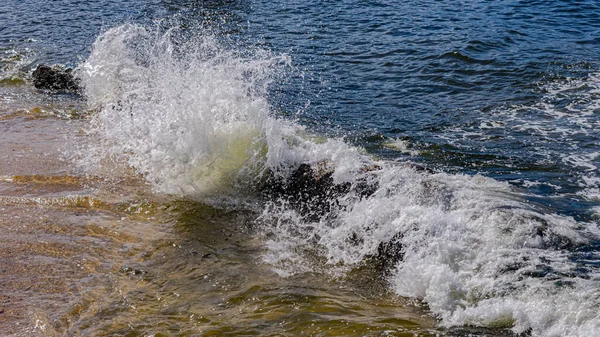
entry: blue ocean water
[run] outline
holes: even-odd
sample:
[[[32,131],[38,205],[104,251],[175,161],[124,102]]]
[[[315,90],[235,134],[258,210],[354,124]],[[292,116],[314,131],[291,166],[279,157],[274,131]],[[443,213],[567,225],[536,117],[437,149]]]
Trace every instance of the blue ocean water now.
[[[254,131],[268,129],[266,139],[283,127],[265,122],[264,114],[287,121],[322,140],[276,158],[275,162],[296,165],[298,161],[335,163],[333,169],[346,174],[363,164],[392,165],[377,176],[380,192],[368,200],[344,199],[349,208],[301,228],[301,240],[294,240],[291,230],[278,227],[272,233],[281,239],[265,243],[277,255],[285,247],[315,244],[330,264],[355,264],[372,255],[379,243],[397,241],[405,248],[405,260],[396,264],[390,286],[398,295],[423,299],[444,325],[516,326],[515,332],[529,331],[536,335],[591,335],[600,330],[595,312],[600,308],[600,238],[597,234],[600,210],[600,5],[594,1],[209,1],[8,1],[0,5],[0,49],[4,71],[30,72],[38,63],[62,64],[92,75],[83,77],[90,101],[109,106],[104,89],[133,111],[153,111],[145,117],[174,130],[182,130],[169,107],[209,106],[184,117],[190,126],[195,118],[217,130],[225,130],[222,119],[255,126],[242,141],[251,143]],[[122,134],[136,134],[111,115],[103,116],[107,137],[128,145],[110,150],[139,153],[130,163],[170,193],[165,179],[187,194],[185,174],[215,177],[203,170],[157,165],[155,157]],[[167,159],[174,153],[186,157],[186,163],[223,148],[192,143],[206,138],[200,129],[183,129],[195,137],[182,146],[149,126],[135,140],[157,140]],[[108,69],[122,59],[127,67],[130,59],[143,65],[134,80],[93,77],[93,69]],[[260,217],[266,224],[284,219],[289,226],[307,225],[304,220],[290,220],[280,205],[269,205]],[[397,168],[391,164],[410,163],[430,169],[434,178]],[[536,306],[558,307],[565,311],[555,317],[545,310],[534,319]],[[268,255],[266,261],[283,274],[295,273],[280,266],[290,266]],[[231,101],[227,117],[211,107],[214,102]],[[158,82],[168,80],[185,99],[180,101]],[[160,111],[135,100],[130,93],[148,98]],[[289,268],[311,272],[310,260]],[[576,298],[586,298],[581,306],[573,309]],[[426,240],[431,250],[417,249]],[[225,87],[241,92],[241,96],[225,91]],[[369,158],[355,160],[354,151]],[[164,178],[166,169],[177,178]],[[342,176],[341,181],[365,178]],[[414,284],[402,279],[414,275]],[[196,183],[195,192],[207,190]],[[422,232],[422,236],[411,238],[411,233]],[[131,50],[121,51],[119,42]]]
[[[422,154],[414,159],[443,169],[472,174],[477,172],[523,186],[523,181],[541,183],[526,187],[543,196],[558,196],[546,202],[557,203],[556,208],[576,216],[589,215],[590,200],[577,196],[598,185],[584,183],[585,177],[596,177],[598,173],[598,81],[599,9],[594,2],[567,2],[469,1],[465,3],[440,1],[404,2],[346,2],[336,5],[305,2],[282,5],[254,6],[257,13],[249,14],[248,30],[273,49],[290,53],[296,66],[307,71],[307,75],[285,91],[302,92],[312,105],[303,111],[308,123],[323,123],[342,128],[350,139],[387,158],[398,156],[379,146],[388,137],[404,139]]]

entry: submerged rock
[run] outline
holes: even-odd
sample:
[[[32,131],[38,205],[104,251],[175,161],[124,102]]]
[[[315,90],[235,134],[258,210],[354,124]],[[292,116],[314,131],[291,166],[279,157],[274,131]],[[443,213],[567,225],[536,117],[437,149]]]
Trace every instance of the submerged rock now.
[[[69,92],[75,93],[80,91],[79,80],[75,77],[73,75],[70,69],[62,70],[53,68],[46,65],[39,65],[36,70],[32,73],[34,86],[38,89]]]

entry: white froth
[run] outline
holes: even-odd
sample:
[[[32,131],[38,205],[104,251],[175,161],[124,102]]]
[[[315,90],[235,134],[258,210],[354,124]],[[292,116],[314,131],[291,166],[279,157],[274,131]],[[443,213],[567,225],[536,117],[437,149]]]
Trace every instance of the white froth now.
[[[600,177],[595,175],[587,175],[582,177],[583,181],[582,185],[583,185],[584,189],[577,193],[580,195],[589,200],[596,201],[596,202],[600,201]],[[595,207],[596,213],[600,206]]]
[[[600,152],[594,152],[592,153],[578,154],[574,154],[563,157],[562,161],[573,167],[581,168],[587,171],[595,171],[599,169],[596,163],[600,157]]]
[[[586,77],[576,78],[567,78],[540,83],[538,89],[542,94],[539,100],[523,105],[508,105],[497,109],[490,115],[483,115],[479,128],[482,132],[481,139],[485,139],[485,133],[492,129],[507,129],[503,136],[509,138],[519,138],[533,149],[530,153],[539,158],[536,164],[545,165],[560,162],[568,171],[568,175],[575,179],[584,190],[577,194],[593,198],[598,185],[589,179],[600,176],[600,154],[598,145],[600,139],[598,114],[600,106],[600,78],[597,73],[590,73]],[[457,133],[461,136],[465,134],[465,130],[455,130],[445,136],[451,138]]]
[[[398,138],[394,139],[391,139],[384,143],[383,146],[392,149],[408,154],[412,156],[417,156],[420,152],[414,148],[412,144],[409,141]]]

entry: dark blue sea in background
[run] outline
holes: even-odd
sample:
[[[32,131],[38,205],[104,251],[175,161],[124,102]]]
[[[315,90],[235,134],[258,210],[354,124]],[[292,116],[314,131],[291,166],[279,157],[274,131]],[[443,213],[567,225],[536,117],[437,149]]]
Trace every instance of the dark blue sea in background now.
[[[25,77],[40,63],[77,67],[87,59],[98,36],[114,27],[129,23],[154,28],[158,33],[174,29],[173,39],[177,52],[185,56],[188,38],[210,33],[224,49],[237,50],[240,55],[255,55],[257,50],[288,57],[292,62],[268,88],[267,100],[275,116],[298,123],[314,133],[331,139],[338,138],[364,151],[370,156],[386,162],[410,162],[431,170],[455,175],[482,176],[505,182],[541,213],[570,217],[579,223],[597,227],[600,216],[600,3],[596,1],[429,1],[206,1],[148,0],[64,1],[4,0],[0,5],[0,65],[4,78],[12,74]],[[551,248],[571,250],[568,258],[580,267],[571,277],[597,281],[600,264],[600,241],[593,237],[584,246]],[[585,335],[581,331],[596,331],[592,322],[588,329],[564,329],[575,335]],[[534,333],[559,334],[534,324]],[[453,318],[443,317],[448,322],[456,322]]]
[[[440,1],[392,2],[299,3],[295,5],[254,5],[252,11],[240,5],[240,17],[247,10],[248,32],[261,38],[270,48],[291,54],[295,66],[306,71],[306,76],[284,88],[283,106],[308,100],[311,104],[303,113],[306,123],[340,128],[350,139],[387,158],[398,156],[378,146],[387,137],[398,137],[422,152],[413,159],[427,165],[470,174],[478,173],[519,184],[524,180],[542,183],[531,188],[542,196],[552,196],[557,209],[573,215],[587,217],[591,206],[598,203],[578,196],[578,192],[599,186],[582,182],[582,176],[597,177],[600,157],[598,125],[598,66],[600,10],[595,2],[476,1],[460,2]],[[289,99],[290,93],[300,93],[306,97]]]

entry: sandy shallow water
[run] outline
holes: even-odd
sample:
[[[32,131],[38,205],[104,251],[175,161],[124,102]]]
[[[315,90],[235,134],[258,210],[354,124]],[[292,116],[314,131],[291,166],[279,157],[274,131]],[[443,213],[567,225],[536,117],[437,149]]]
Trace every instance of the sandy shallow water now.
[[[121,191],[102,192],[98,180],[76,175],[74,168],[62,159],[61,150],[65,148],[67,135],[77,132],[80,121],[64,119],[54,114],[58,109],[52,105],[32,106],[5,96],[3,100],[3,114],[0,118],[0,143],[0,156],[3,160],[0,166],[0,235],[2,242],[0,249],[0,335],[8,336],[35,335],[62,335],[73,328],[74,323],[94,311],[93,306],[101,299],[114,291],[115,281],[113,274],[144,245],[163,236],[159,227],[146,221],[135,221],[108,201],[110,193],[118,193],[120,202],[130,197],[124,190],[130,187],[120,186]]]

